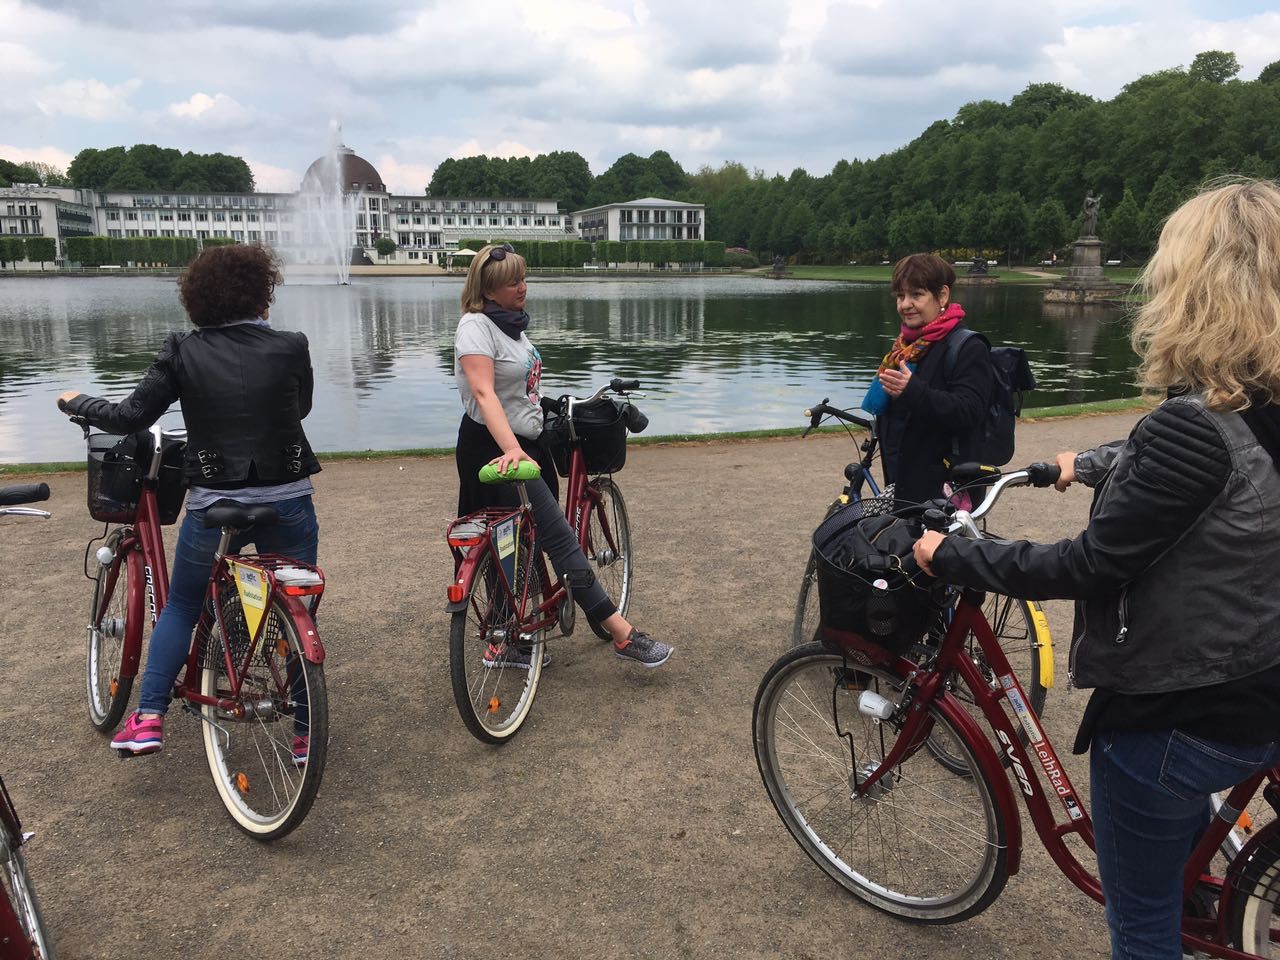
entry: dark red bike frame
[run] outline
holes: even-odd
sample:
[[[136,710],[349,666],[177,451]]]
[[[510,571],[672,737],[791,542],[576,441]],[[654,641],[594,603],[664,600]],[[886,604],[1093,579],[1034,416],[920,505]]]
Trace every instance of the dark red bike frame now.
[[[516,508],[485,508],[454,520],[449,529],[470,522],[483,524],[484,534],[478,535],[465,556],[458,546],[451,546],[455,559],[456,573],[454,582],[449,589],[448,613],[466,609],[481,555],[488,553],[498,559],[489,531],[492,525],[510,516],[521,516],[520,522],[534,525],[536,544],[536,526],[529,508],[523,506]],[[589,480],[581,448],[576,445],[571,448],[564,515],[577,536],[579,548],[586,552],[590,513],[602,502],[598,490]],[[521,624],[532,633],[549,627],[557,622],[557,611],[565,596],[565,587],[559,580],[553,581],[548,571],[545,558],[539,551],[534,563],[534,571],[542,588],[542,600],[537,609],[537,619]],[[599,515],[601,526],[609,547],[617,553],[617,544],[606,514],[602,510]],[[518,611],[526,600],[530,580],[525,578],[521,597],[512,596]]]
[[[883,777],[891,775],[897,764],[925,745],[933,724],[927,707],[934,707],[954,724],[974,753],[994,792],[994,802],[1008,834],[1009,875],[1018,873],[1023,832],[1012,785],[1004,767],[1006,760],[1040,839],[1060,871],[1085,894],[1102,904],[1102,889],[1094,873],[1082,865],[1065,841],[1074,833],[1093,851],[1094,834],[1091,820],[1030,705],[1020,683],[982,611],[982,593],[964,590],[934,661],[927,667],[899,658],[853,633],[823,627],[823,635],[843,648],[854,661],[879,663],[905,678],[906,715],[893,746],[875,772],[855,786],[857,794],[864,795]],[[1225,925],[1233,889],[1229,881],[1209,875],[1211,861],[1239,815],[1264,781],[1280,786],[1280,767],[1252,776],[1232,789],[1223,808],[1231,817],[1214,816],[1186,865],[1183,891],[1188,897],[1196,886],[1204,883],[1219,892],[1217,919],[1183,917],[1183,945],[1229,960],[1257,960],[1254,956],[1227,947]],[[997,738],[1005,756],[1001,758],[972,716],[947,688],[948,677],[960,675]],[[997,683],[993,686],[965,650],[965,639],[972,632]],[[1274,821],[1258,831],[1235,860],[1280,833],[1280,821]],[[1043,783],[1047,780],[1065,815],[1065,821],[1055,814]],[[1034,757],[1019,737],[1014,721],[1023,729]]]
[[[209,599],[198,621],[180,682],[175,687],[175,695],[189,703],[215,706],[238,716],[243,708],[236,699],[210,698],[198,692],[201,658],[211,627],[216,623],[223,635],[221,592],[232,584],[228,561],[241,561],[268,571],[266,606],[279,599],[296,623],[305,623],[298,616],[312,617],[323,591],[323,573],[316,567],[274,554],[234,555],[218,559],[210,573]],[[126,623],[140,623],[149,585],[154,603],[147,613],[153,628],[168,598],[169,578],[154,480],[144,480],[134,524],[128,525],[116,549],[122,564],[129,564]],[[276,582],[273,571],[284,566],[315,570],[321,577],[319,592],[295,593]],[[125,641],[120,676],[135,678],[140,664],[142,631],[130,629]],[[242,664],[234,664],[228,644],[223,646],[227,676],[233,679],[232,698],[239,698],[242,680],[259,637],[254,637]],[[306,659],[315,663],[324,663],[324,650],[316,630],[298,630]],[[107,583],[110,592],[114,592],[118,567],[113,567]],[[304,595],[313,598],[310,607],[303,603]]]
[[[7,897],[0,897],[0,957],[4,960],[30,960],[34,955],[26,932],[15,914]],[[0,780],[0,817],[9,840],[10,852],[15,851],[22,845],[21,825],[2,780]]]

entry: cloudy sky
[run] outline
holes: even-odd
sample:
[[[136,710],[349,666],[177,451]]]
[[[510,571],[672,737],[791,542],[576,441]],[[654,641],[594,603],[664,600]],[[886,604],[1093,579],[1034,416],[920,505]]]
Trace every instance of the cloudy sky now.
[[[480,154],[511,156],[575,149],[601,174],[620,154],[665,149],[689,171],[731,160],[774,174],[800,167],[821,176],[840,158],[870,158],[901,145],[970,99],[1007,100],[1032,82],[1055,82],[1106,100],[1140,74],[1187,64],[1203,49],[1233,50],[1247,81],[1280,55],[1280,0],[988,0],[965,4],[902,0],[393,0],[0,0],[0,158],[67,164],[79,149],[146,142],[188,150],[235,153],[250,162],[260,190],[293,190],[309,162],[328,148],[330,123],[340,121],[345,141],[375,165],[394,192],[421,192],[442,159]]]

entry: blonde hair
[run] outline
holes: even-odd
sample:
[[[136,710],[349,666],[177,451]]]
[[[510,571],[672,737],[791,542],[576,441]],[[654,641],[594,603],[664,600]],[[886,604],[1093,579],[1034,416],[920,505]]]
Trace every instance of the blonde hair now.
[[[491,260],[490,253],[501,244],[490,244],[483,247],[473,258],[468,270],[461,297],[461,307],[464,312],[482,312],[485,295],[502,287],[517,283],[525,278],[527,271],[526,261],[521,255],[508,251],[502,260]]]
[[[1215,181],[1169,216],[1161,232],[1157,248],[1137,283],[1146,299],[1134,323],[1130,340],[1141,359],[1138,378],[1144,390],[1162,394],[1171,387],[1203,392],[1207,407],[1218,411],[1245,410],[1254,402],[1273,403],[1280,394],[1280,187],[1273,181],[1235,178]]]

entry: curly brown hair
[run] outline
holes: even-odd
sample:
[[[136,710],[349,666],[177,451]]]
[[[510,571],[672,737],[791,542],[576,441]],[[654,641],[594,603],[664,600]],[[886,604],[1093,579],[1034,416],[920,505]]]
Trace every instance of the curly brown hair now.
[[[184,270],[178,280],[180,299],[193,324],[199,327],[209,327],[260,316],[272,301],[274,288],[283,281],[277,257],[271,250],[259,244],[234,244],[204,249]]]

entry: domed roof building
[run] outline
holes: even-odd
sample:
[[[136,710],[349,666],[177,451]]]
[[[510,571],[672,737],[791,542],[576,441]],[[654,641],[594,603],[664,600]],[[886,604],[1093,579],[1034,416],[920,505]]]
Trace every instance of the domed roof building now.
[[[355,154],[352,149],[339,142],[330,154],[317,158],[308,168],[302,179],[301,189],[302,193],[315,192],[333,192],[339,189],[345,193],[375,193],[384,194],[388,192],[379,173],[370,162]]]

